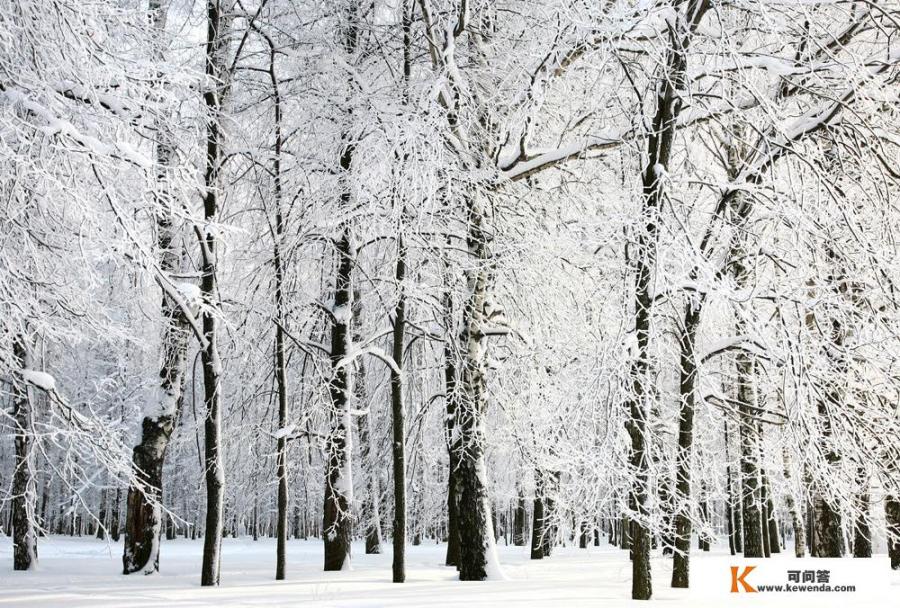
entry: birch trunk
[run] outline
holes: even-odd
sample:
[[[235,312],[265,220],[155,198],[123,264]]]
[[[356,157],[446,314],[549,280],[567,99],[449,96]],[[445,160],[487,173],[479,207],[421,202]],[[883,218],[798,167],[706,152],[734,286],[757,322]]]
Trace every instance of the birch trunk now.
[[[157,401],[145,412],[141,424],[141,437],[133,451],[132,460],[135,473],[143,487],[132,486],[128,489],[124,530],[123,574],[139,573],[147,574],[159,571],[159,548],[162,526],[163,474],[166,452],[182,406],[187,366],[187,352],[191,329],[185,312],[165,289],[161,299],[162,333],[162,363],[160,369]],[[175,150],[169,128],[160,122],[157,130],[158,136],[155,153],[159,173],[157,177],[158,186],[155,190],[155,216],[160,271],[167,277],[175,277],[182,269],[182,250],[179,244],[180,232],[173,214],[174,203],[169,188],[171,167],[174,161]],[[168,6],[167,0],[151,0],[150,11],[154,27],[160,40],[164,39]],[[163,56],[156,56],[156,61],[163,61]]]
[[[34,441],[33,410],[28,388],[24,378],[17,378],[13,386],[13,410],[12,415],[15,425],[14,441],[15,451],[12,490],[11,518],[13,542],[13,569],[17,571],[32,570],[37,564],[37,539],[35,527],[36,515],[36,485],[33,446]],[[16,337],[13,346],[13,355],[22,370],[29,365],[25,343],[23,337]]]
[[[786,505],[790,514],[794,538],[794,543],[795,557],[800,558],[805,557],[805,536],[802,513],[800,511],[792,493],[789,489],[786,495]],[[787,446],[783,450],[783,476],[787,485],[790,487],[791,474],[790,473],[790,464]]]
[[[495,539],[487,486],[484,446],[484,417],[486,409],[486,357],[487,337],[483,331],[489,321],[486,305],[489,301],[493,272],[487,225],[489,214],[486,197],[471,194],[467,199],[468,215],[467,246],[471,259],[477,266],[468,273],[468,294],[465,306],[462,341],[463,355],[455,423],[459,438],[458,482],[459,498],[457,517],[459,534],[459,565],[460,580],[485,580],[499,569],[495,548]]]

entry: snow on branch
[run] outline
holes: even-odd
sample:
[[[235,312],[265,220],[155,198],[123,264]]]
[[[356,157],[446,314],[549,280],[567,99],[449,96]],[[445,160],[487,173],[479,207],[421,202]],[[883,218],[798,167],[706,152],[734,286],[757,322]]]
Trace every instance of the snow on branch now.
[[[73,142],[86,151],[98,156],[119,159],[145,169],[153,167],[153,161],[148,157],[124,142],[106,143],[95,137],[82,132],[72,123],[55,115],[50,109],[34,100],[25,92],[0,83],[0,99],[13,106],[21,108],[44,123],[40,130],[51,136],[60,136]]]

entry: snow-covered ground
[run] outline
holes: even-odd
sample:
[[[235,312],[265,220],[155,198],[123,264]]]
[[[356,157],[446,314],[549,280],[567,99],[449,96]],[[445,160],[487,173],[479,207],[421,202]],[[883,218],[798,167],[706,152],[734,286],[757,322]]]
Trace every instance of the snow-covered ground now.
[[[202,541],[163,541],[160,575],[152,576],[120,576],[121,544],[107,544],[99,540],[58,537],[40,539],[40,564],[36,572],[13,572],[10,539],[0,536],[0,606],[30,607],[97,607],[120,606],[130,608],[184,606],[412,607],[441,606],[471,608],[478,606],[585,606],[608,607],[648,605],[630,600],[630,565],[625,552],[606,545],[586,550],[559,548],[550,560],[530,561],[525,548],[498,547],[506,579],[481,583],[457,581],[455,570],[443,566],[444,545],[429,544],[408,548],[408,582],[401,585],[391,583],[390,553],[376,556],[364,555],[362,545],[354,546],[353,572],[321,572],[322,545],[315,541],[290,541],[288,545],[288,581],[274,582],[275,548],[272,539],[224,539],[222,577],[220,588],[199,587]],[[654,599],[650,605],[679,606],[722,606],[722,602],[699,601],[687,591],[669,588],[670,560],[657,557],[653,563]],[[892,572],[890,594],[882,601],[862,605],[837,596],[833,603],[791,595],[766,598],[765,606],[896,606],[900,592],[900,572]],[[733,597],[737,606],[757,598]],[[696,561],[710,558],[694,553]],[[887,560],[885,554],[872,559]],[[721,549],[711,555],[723,555]]]

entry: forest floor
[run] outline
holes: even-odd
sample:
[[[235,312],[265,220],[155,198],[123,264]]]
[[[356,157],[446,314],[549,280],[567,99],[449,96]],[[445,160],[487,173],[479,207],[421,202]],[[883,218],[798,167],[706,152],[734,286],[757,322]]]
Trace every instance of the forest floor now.
[[[364,555],[362,545],[355,545],[352,572],[323,572],[321,541],[289,541],[288,546],[288,581],[273,581],[275,547],[273,539],[224,539],[221,582],[219,589],[199,587],[202,541],[176,540],[163,542],[161,558],[162,572],[156,576],[121,576],[121,545],[88,538],[51,537],[39,539],[40,566],[32,572],[12,572],[11,539],[0,536],[0,606],[35,607],[99,607],[120,606],[129,608],[186,606],[411,607],[440,606],[474,608],[480,606],[614,607],[648,605],[629,600],[631,572],[626,552],[607,545],[582,550],[572,547],[557,548],[550,560],[530,561],[526,547],[497,547],[506,580],[459,583],[454,569],[443,566],[445,545],[427,544],[407,548],[407,584],[391,584],[391,554]],[[687,591],[669,588],[671,560],[657,557],[653,560],[654,606],[722,606],[722,600],[698,600]],[[774,606],[888,606],[885,602],[858,603],[837,596],[833,604],[785,593],[751,605]],[[890,602],[900,596],[900,572],[891,572]],[[707,554],[694,553],[692,561],[723,557],[727,548]],[[745,596],[733,598],[738,605],[755,598]],[[872,559],[888,560],[884,554]]]

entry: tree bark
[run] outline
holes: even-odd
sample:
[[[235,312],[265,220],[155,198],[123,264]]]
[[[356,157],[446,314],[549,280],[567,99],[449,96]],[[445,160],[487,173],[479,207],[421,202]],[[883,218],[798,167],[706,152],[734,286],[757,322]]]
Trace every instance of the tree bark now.
[[[449,462],[447,488],[447,534],[448,540],[445,565],[459,567],[459,536],[458,519],[459,497],[459,450],[460,444],[455,422],[456,410],[457,359],[452,340],[455,331],[454,310],[451,290],[449,286],[449,268],[445,268],[445,280],[448,284],[443,297],[444,313],[447,325],[444,347],[445,435]]]
[[[864,471],[860,471],[860,483],[861,487],[855,498],[856,521],[854,526],[853,557],[858,558],[868,558],[872,557],[872,541],[869,521],[870,501],[868,485],[868,479],[865,475]]]
[[[693,302],[687,305],[682,325],[679,329],[680,359],[680,390],[681,404],[676,462],[676,486],[674,523],[675,535],[672,578],[671,586],[677,588],[687,588],[689,584],[689,569],[690,543],[692,534],[691,507],[691,475],[693,455],[693,421],[695,405],[695,388],[697,373],[694,345],[700,320],[700,306]]]
[[[894,570],[900,570],[900,497],[894,496],[888,496],[885,500],[885,504],[886,536],[891,569]]]
[[[552,532],[550,524],[552,513],[547,503],[548,497],[548,486],[549,480],[545,478],[545,474],[539,470],[535,470],[535,494],[533,504],[531,550],[531,559],[542,559],[550,556],[552,549]]]
[[[351,224],[346,220],[340,225],[340,234],[335,243],[336,263],[330,357],[332,368],[329,390],[331,403],[330,414],[330,431],[326,446],[326,466],[322,532],[324,544],[324,570],[331,571],[349,568],[351,555],[353,487],[352,474],[351,396],[349,371],[342,361],[349,354],[350,340],[349,324],[352,317],[352,272],[355,265],[354,249],[351,239]],[[349,177],[352,168],[356,145],[350,132],[351,115],[348,110],[345,120],[339,164],[339,209],[345,213],[349,211],[353,199]],[[341,47],[348,60],[356,53],[359,39],[358,3],[348,2],[346,24],[339,33]],[[352,78],[348,78],[347,95],[351,95],[355,87]]]
[[[13,542],[13,570],[24,571],[34,568],[37,564],[38,555],[35,525],[36,513],[36,487],[33,445],[35,437],[33,423],[34,414],[26,380],[21,376],[13,381],[13,408],[12,417],[15,423],[14,445],[15,451],[12,491],[11,518]],[[24,371],[29,363],[24,338],[17,336],[13,344],[13,358]]]
[[[458,465],[458,496],[459,566],[460,580],[486,580],[491,569],[497,566],[493,528],[487,485],[484,451],[484,417],[486,409],[486,359],[487,337],[482,329],[490,323],[490,294],[493,278],[493,264],[487,225],[489,218],[488,199],[482,194],[471,193],[467,199],[468,223],[467,245],[471,261],[477,265],[468,272],[469,291],[464,309],[463,336],[463,362],[460,376],[455,425],[460,437]]]
[[[756,422],[756,394],[754,382],[754,365],[749,356],[743,351],[737,353],[738,397],[740,418],[739,429],[743,536],[743,556],[759,558],[764,557],[762,519],[762,505],[759,485],[758,448],[758,428]]]
[[[364,490],[360,506],[360,517],[365,543],[365,554],[381,554],[381,533],[378,503],[380,492],[374,451],[371,442],[371,404],[368,399],[366,381],[366,366],[363,358],[359,357],[354,360],[354,399],[359,413],[356,417],[357,436],[359,441],[359,453],[364,484]],[[352,310],[353,316],[353,343],[361,343],[362,309],[361,293],[355,288]]]
[[[267,39],[270,48],[269,75],[273,98],[274,118],[274,149],[272,169],[275,216],[273,242],[275,342],[274,347],[274,372],[276,383],[278,410],[278,432],[276,442],[277,511],[276,516],[276,580],[284,580],[286,576],[286,548],[288,533],[288,510],[289,506],[287,456],[288,409],[285,346],[285,328],[286,320],[284,298],[285,275],[282,248],[285,231],[285,221],[282,205],[283,192],[282,186],[281,158],[283,146],[282,117],[282,102],[276,68],[276,50],[271,41]],[[258,534],[254,522],[254,535]]]
[[[687,52],[693,32],[710,6],[707,0],[688,0],[683,12],[678,11],[669,32],[670,38],[663,75],[657,86],[656,108],[647,140],[647,160],[642,177],[642,193],[641,230],[638,235],[635,259],[634,324],[637,348],[631,372],[633,386],[630,404],[629,431],[631,435],[631,466],[635,472],[629,500],[638,515],[632,522],[632,599],[651,599],[652,593],[649,552],[650,540],[647,526],[648,514],[646,506],[648,473],[647,442],[646,436],[649,388],[649,339],[653,300],[651,285],[656,267],[656,243],[658,231],[658,215],[664,196],[664,184],[679,116],[683,106],[682,96],[687,88]],[[676,525],[676,557],[680,560],[678,576],[673,571],[673,583],[687,577],[687,552],[678,552],[677,547],[683,545],[685,526],[683,518]],[[681,470],[676,483],[676,504],[679,509],[689,501],[689,477]],[[679,438],[680,462],[690,459],[683,447],[680,427]],[[692,422],[692,409],[686,421],[684,409],[680,426]],[[692,380],[695,371],[685,369]]]
[[[331,399],[330,423],[331,431],[327,441],[326,480],[323,515],[324,565],[326,571],[341,570],[349,566],[351,551],[352,529],[352,472],[351,455],[352,449],[349,380],[347,366],[341,364],[348,352],[348,324],[351,316],[353,253],[348,226],[344,226],[337,244],[337,264],[331,344],[332,377],[329,388]],[[346,171],[351,167],[352,147],[348,145],[341,157],[341,168]],[[341,196],[349,201],[350,194],[347,190]]]
[[[201,293],[205,306],[202,315],[202,329],[204,340],[201,356],[206,412],[204,423],[204,459],[206,492],[207,496],[201,581],[202,587],[219,585],[224,501],[224,476],[222,431],[221,392],[220,388],[222,365],[218,348],[218,321],[220,307],[217,285],[218,262],[217,255],[217,232],[213,225],[218,220],[220,191],[222,187],[221,171],[224,159],[222,118],[229,77],[227,62],[231,1],[207,0],[207,34],[205,72],[208,84],[203,96],[207,114],[204,218],[208,227],[200,231],[201,265]]]
[[[390,371],[391,391],[393,475],[394,481],[393,557],[392,568],[393,582],[399,583],[405,582],[405,551],[407,531],[406,512],[405,438],[405,410],[402,373],[403,363],[406,299],[404,286],[407,252],[402,233],[397,238],[397,256],[395,272],[395,279],[398,291],[398,300],[394,311],[392,355],[394,363]]]
[[[526,500],[520,489],[517,499],[514,513],[513,536],[513,544],[516,546],[525,546],[527,542],[526,522],[527,516]]]
[[[764,468],[761,468],[761,475],[763,494],[762,498],[765,506],[765,530],[768,536],[768,553],[772,554],[776,553],[780,553],[780,548],[778,527],[778,523],[775,515],[774,504],[768,477]]]
[[[787,446],[783,450],[783,474],[785,481],[789,488],[785,498],[787,507],[791,517],[792,526],[794,538],[794,545],[795,557],[800,558],[805,557],[805,535],[802,515],[794,498],[793,494],[790,490],[790,482],[791,481],[789,456]]]
[[[182,406],[187,364],[187,350],[190,337],[190,326],[185,312],[167,291],[163,290],[161,302],[162,330],[162,362],[159,375],[159,399],[142,418],[140,442],[134,447],[132,458],[134,472],[144,487],[133,486],[128,488],[124,531],[123,574],[139,572],[146,574],[159,571],[159,546],[162,529],[163,472],[166,452]],[[168,186],[175,152],[169,129],[160,123],[155,153],[159,172],[157,178],[159,186],[154,192],[156,207],[157,244],[160,269],[166,277],[176,276],[182,270],[182,250],[179,244],[180,231],[175,222],[173,208],[174,202]],[[153,25],[160,39],[165,36],[167,0],[154,0],[149,3]]]

